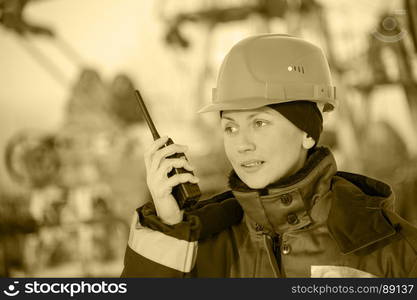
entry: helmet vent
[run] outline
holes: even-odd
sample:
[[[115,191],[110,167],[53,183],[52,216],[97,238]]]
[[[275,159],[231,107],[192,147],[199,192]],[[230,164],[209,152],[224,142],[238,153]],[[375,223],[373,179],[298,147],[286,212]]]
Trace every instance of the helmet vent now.
[[[297,72],[305,74],[304,73],[304,67],[302,66],[297,66],[293,65],[291,66],[291,65],[287,67],[289,68],[287,68],[289,72]]]

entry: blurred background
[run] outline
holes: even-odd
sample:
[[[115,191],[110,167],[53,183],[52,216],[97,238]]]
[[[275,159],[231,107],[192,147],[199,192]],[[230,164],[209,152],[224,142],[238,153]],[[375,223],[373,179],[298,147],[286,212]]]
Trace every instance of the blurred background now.
[[[146,186],[142,152],[152,138],[138,110],[133,94],[134,87],[139,88],[160,133],[170,135],[175,142],[190,145],[189,159],[196,167],[204,197],[224,191],[231,168],[223,153],[217,114],[197,115],[196,111],[210,100],[219,66],[227,51],[238,41],[250,35],[269,32],[290,34],[302,37],[322,47],[328,56],[337,90],[339,105],[335,112],[325,116],[325,129],[320,142],[333,150],[340,170],[363,173],[390,183],[397,195],[395,209],[403,217],[417,226],[417,0],[348,1],[310,0],[157,0],[144,1],[126,0],[0,0],[0,276],[18,277],[23,276],[43,277],[118,276],[122,269],[129,224],[135,209],[150,199]]]

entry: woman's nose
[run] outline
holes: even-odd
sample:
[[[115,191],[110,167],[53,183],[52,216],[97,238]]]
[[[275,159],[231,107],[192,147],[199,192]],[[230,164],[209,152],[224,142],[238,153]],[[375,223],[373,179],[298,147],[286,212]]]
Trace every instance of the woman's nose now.
[[[243,153],[249,151],[254,151],[256,148],[256,146],[251,137],[247,134],[240,134],[240,137],[238,141],[237,142],[237,149],[239,153]]]

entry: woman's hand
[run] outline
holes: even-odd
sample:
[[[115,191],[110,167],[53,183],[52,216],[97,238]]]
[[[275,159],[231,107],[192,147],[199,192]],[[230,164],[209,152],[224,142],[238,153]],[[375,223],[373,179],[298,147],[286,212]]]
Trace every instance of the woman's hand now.
[[[194,169],[184,157],[178,158],[166,158],[176,153],[185,153],[188,149],[186,145],[172,144],[166,147],[160,148],[168,141],[168,137],[164,136],[153,142],[149,148],[145,151],[144,156],[147,178],[147,184],[154,202],[155,207],[158,215],[164,223],[171,225],[181,222],[183,217],[183,211],[180,210],[176,201],[172,194],[172,188],[178,184],[187,182],[196,183],[200,180],[190,173],[175,174],[169,178],[167,174],[174,168],[183,168],[191,172]]]

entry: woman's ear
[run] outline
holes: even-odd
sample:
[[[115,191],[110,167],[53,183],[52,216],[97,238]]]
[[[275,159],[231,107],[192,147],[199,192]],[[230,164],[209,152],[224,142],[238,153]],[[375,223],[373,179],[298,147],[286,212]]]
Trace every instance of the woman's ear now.
[[[315,144],[315,140],[306,133],[304,133],[302,145],[304,149],[308,150],[312,148]]]

